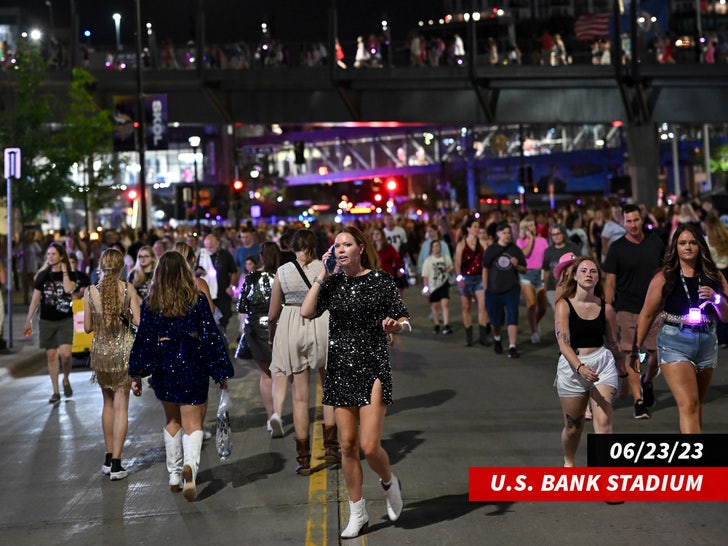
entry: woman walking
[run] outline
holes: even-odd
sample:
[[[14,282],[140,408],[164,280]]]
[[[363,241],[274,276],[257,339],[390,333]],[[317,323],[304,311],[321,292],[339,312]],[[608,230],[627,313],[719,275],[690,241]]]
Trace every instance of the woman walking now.
[[[566,278],[563,291],[556,303],[555,329],[560,351],[555,386],[559,396],[564,419],[564,426],[561,434],[565,467],[572,467],[583,430],[587,405],[591,401],[594,429],[597,434],[612,433],[612,398],[618,386],[618,375],[626,378],[626,370],[618,370],[613,354],[604,343],[616,349],[616,315],[611,305],[605,302],[602,275],[594,259],[589,257],[581,257],[572,265],[572,274]]]
[[[442,252],[442,242],[434,239],[430,244],[430,255],[425,259],[422,269],[423,293],[428,299],[430,303],[430,308],[434,325],[433,330],[434,335],[440,333],[439,313],[442,315],[442,334],[447,335],[451,334],[452,330],[449,324],[449,277],[453,270],[453,263],[449,256],[445,256]]]
[[[133,284],[141,300],[145,300],[148,296],[152,280],[153,273],[157,263],[157,258],[151,246],[145,245],[139,248],[135,264],[128,276],[128,280]]]
[[[192,271],[183,256],[179,252],[169,251],[162,255],[155,270],[149,297],[142,303],[140,324],[130,355],[129,373],[132,378],[132,389],[136,395],[141,393],[142,383],[136,376],[151,376],[151,385],[164,409],[166,419],[164,433],[170,490],[178,492],[183,478],[183,494],[189,502],[196,497],[196,480],[203,437],[202,424],[206,407],[210,377],[223,388],[227,388],[227,381],[234,373],[223,336],[214,321],[207,299],[198,289]]]
[[[64,395],[68,398],[72,396],[73,390],[70,384],[71,360],[74,328],[73,327],[72,293],[76,288],[76,273],[72,271],[64,245],[54,242],[49,245],[46,254],[46,261],[35,277],[33,293],[24,327],[25,335],[29,336],[32,332],[31,321],[36,311],[40,306],[39,335],[39,347],[46,350],[47,363],[53,391],[48,403],[58,404],[61,399],[59,388],[59,377],[62,369]]]
[[[314,280],[324,269],[323,263],[316,256],[317,236],[309,229],[299,229],[293,236],[291,243],[296,259],[279,267],[273,286],[268,314],[269,338],[272,345],[272,358],[270,368],[273,375],[273,414],[270,419],[272,437],[283,437],[282,413],[288,381],[292,382],[293,417],[297,458],[297,473],[305,476],[311,474],[309,428],[310,384],[310,370],[317,370],[322,384],[326,373],[326,362],[328,342],[328,315],[311,320],[301,317],[300,307]],[[324,442],[326,462],[336,462],[340,459],[333,407],[324,403]]]
[[[662,268],[653,278],[649,286],[644,305],[639,316],[635,341],[630,354],[630,365],[638,374],[640,370],[639,349],[647,336],[650,326],[660,312],[663,321],[657,340],[659,368],[678,406],[680,432],[684,434],[702,433],[702,408],[717,362],[717,341],[715,326],[717,320],[728,321],[728,283],[715,265],[705,240],[698,227],[691,223],[677,225]]]
[[[454,263],[457,285],[460,296],[463,324],[466,336],[466,346],[473,346],[473,330],[471,312],[472,299],[476,300],[480,343],[486,346],[490,344],[487,338],[487,328],[488,316],[485,309],[485,300],[482,279],[482,261],[484,250],[478,236],[480,225],[476,217],[468,217],[464,222],[462,228],[462,236],[456,245]]]
[[[280,263],[280,249],[276,243],[268,241],[262,244],[260,254],[262,262],[262,267],[245,275],[237,306],[237,311],[245,316],[243,323],[242,334],[235,356],[241,359],[240,352],[243,347],[248,348],[260,371],[259,389],[264,408],[267,416],[266,427],[270,433],[271,429],[270,420],[273,414],[273,408],[272,379],[270,369],[272,355],[269,343],[268,314],[275,275]]]
[[[408,312],[390,275],[377,269],[376,254],[372,245],[360,230],[353,226],[347,226],[335,238],[336,269],[332,275],[325,269],[316,277],[301,307],[302,317],[313,318],[328,310],[330,315],[328,370],[324,386],[323,403],[335,406],[335,417],[342,449],[342,468],[349,493],[350,519],[340,537],[353,538],[367,527],[369,518],[362,492],[363,478],[360,454],[361,449],[371,469],[378,474],[386,499],[387,511],[390,521],[398,520],[403,507],[400,483],[391,470],[389,456],[380,443],[387,406],[392,403],[392,374],[388,347],[390,334],[411,331]],[[323,254],[326,261],[331,252]]]
[[[98,284],[89,287],[84,298],[84,331],[94,333],[91,351],[90,362],[93,373],[92,380],[99,384],[103,396],[102,427],[106,449],[105,460],[100,470],[112,480],[119,480],[127,477],[127,471],[121,466],[121,453],[127,433],[129,396],[131,381],[128,371],[129,355],[135,338],[131,325],[139,325],[140,309],[139,298],[132,284],[120,280],[120,274],[124,264],[124,255],[116,249],[110,248],[103,252],[99,263],[100,277]]]

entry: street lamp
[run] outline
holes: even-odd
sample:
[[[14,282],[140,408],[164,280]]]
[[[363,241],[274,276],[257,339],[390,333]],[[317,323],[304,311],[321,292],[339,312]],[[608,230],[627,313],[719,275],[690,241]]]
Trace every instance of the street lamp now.
[[[121,50],[120,27],[121,15],[118,13],[114,13],[112,16],[113,21],[114,19],[115,27],[116,43],[117,51]]]
[[[50,0],[46,0],[44,5],[48,6],[49,10],[49,16],[50,32],[51,36],[53,36],[55,32],[54,15],[52,2]]]
[[[198,236],[201,232],[200,219],[199,213],[200,209],[199,179],[198,175],[197,152],[200,145],[201,138],[198,136],[191,136],[188,140],[193,150],[194,186],[194,213],[196,229]]]

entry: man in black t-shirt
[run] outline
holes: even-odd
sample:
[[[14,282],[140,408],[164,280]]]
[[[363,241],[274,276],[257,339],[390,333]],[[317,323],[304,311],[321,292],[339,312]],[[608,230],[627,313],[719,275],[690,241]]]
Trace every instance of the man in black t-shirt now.
[[[495,353],[503,353],[503,348],[500,335],[504,316],[506,320],[509,343],[509,348],[507,354],[508,358],[518,358],[519,354],[516,347],[518,328],[518,309],[520,297],[520,282],[519,273],[526,273],[526,261],[523,252],[512,240],[511,225],[506,222],[502,222],[496,226],[496,241],[485,249],[483,256],[483,287],[485,291],[485,305],[493,331]]]
[[[658,321],[654,322],[645,341],[644,347],[647,351],[647,365],[643,369],[647,370],[642,378],[628,366],[629,352],[637,352],[641,349],[635,346],[637,320],[645,300],[649,284],[661,264],[665,250],[662,240],[656,235],[651,233],[646,236],[642,229],[643,221],[639,207],[633,204],[627,204],[623,210],[623,222],[627,233],[612,243],[609,247],[603,266],[606,275],[605,292],[605,300],[614,306],[617,317],[618,335],[622,355],[614,355],[616,359],[625,358],[629,385],[634,401],[634,419],[646,419],[650,417],[649,409],[655,404],[652,380],[657,371],[657,360],[656,349]]]

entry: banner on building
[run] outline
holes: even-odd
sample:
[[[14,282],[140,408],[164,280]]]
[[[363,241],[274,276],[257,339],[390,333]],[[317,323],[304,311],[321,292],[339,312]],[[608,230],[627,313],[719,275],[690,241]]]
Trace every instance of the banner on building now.
[[[137,97],[132,95],[114,96],[113,101],[114,147],[115,151],[133,151],[137,150],[135,125],[139,120],[137,116]],[[167,103],[167,94],[151,94],[144,97],[144,118],[147,150],[168,150]]]

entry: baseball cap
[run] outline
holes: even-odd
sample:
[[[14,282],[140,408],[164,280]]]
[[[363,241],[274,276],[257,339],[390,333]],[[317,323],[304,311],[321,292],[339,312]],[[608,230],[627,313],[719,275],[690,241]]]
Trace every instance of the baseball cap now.
[[[572,265],[578,258],[578,256],[572,252],[567,252],[561,256],[558,263],[555,267],[553,271],[555,278],[559,281],[561,280],[561,276],[564,270]]]

